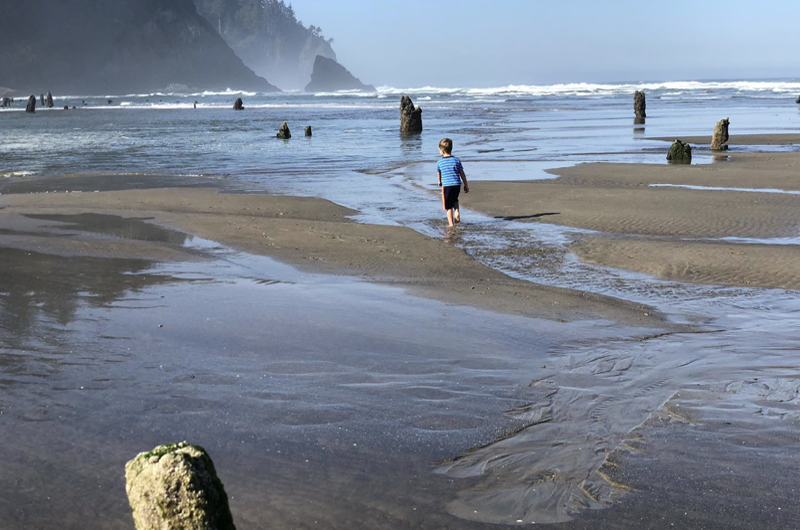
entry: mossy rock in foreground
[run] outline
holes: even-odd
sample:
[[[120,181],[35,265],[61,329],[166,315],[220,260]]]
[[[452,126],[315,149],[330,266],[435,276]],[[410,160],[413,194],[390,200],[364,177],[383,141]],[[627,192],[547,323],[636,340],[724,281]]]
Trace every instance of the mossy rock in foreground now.
[[[690,145],[679,140],[680,139],[675,139],[667,155],[667,160],[672,163],[683,164],[690,164],[692,159],[692,150]]]
[[[217,476],[213,463],[203,448],[183,442],[158,446],[150,452],[142,453],[126,464],[126,490],[137,530],[235,530],[227,496],[222,483]]]

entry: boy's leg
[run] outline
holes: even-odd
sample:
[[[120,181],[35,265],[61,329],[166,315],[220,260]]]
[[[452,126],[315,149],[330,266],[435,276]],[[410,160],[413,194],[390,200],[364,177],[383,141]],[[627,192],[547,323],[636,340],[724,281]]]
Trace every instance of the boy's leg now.
[[[445,190],[443,186],[441,189],[441,195],[443,208],[446,212],[447,208],[446,207]]]
[[[457,224],[461,222],[461,218],[460,213],[459,204],[457,201],[456,204],[454,208],[454,222]]]
[[[449,209],[451,210],[447,210],[447,215],[449,226],[451,227],[455,226],[454,217],[454,209]]]

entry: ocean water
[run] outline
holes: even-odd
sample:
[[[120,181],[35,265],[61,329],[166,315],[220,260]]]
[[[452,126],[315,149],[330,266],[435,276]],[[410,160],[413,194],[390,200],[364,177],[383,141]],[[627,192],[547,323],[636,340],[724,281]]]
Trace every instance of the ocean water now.
[[[643,140],[647,137],[710,134],[717,119],[730,116],[732,134],[791,131],[800,129],[800,113],[794,101],[800,90],[800,81],[753,82],[665,83],[660,84],[515,86],[494,89],[396,88],[381,87],[376,95],[348,93],[310,95],[302,93],[261,94],[240,92],[180,94],[56,95],[56,109],[39,109],[34,117],[23,113],[24,102],[18,99],[13,109],[0,112],[0,175],[47,175],[78,172],[131,172],[224,175],[252,181],[255,185],[291,189],[295,182],[310,179],[327,180],[351,171],[372,171],[437,159],[437,143],[444,135],[454,139],[455,153],[466,161],[556,161],[570,163],[601,160],[619,160],[664,163],[665,144]],[[398,133],[400,95],[408,93],[423,110],[425,130],[421,136],[403,137]],[[645,124],[633,124],[632,92],[639,87],[648,92],[648,117]],[[277,140],[274,136],[284,120],[296,135],[290,143]],[[232,103],[242,96],[247,110],[234,113]],[[315,136],[305,140],[302,129],[312,125]],[[472,172],[473,178],[497,176]],[[63,111],[64,104],[78,109]]]

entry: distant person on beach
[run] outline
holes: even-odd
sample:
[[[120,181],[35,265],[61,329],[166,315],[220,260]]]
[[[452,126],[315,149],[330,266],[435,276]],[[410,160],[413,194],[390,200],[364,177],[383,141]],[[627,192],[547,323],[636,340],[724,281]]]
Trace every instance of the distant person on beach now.
[[[438,173],[438,186],[442,188],[442,196],[443,208],[447,213],[447,217],[450,228],[461,222],[459,206],[459,199],[462,183],[464,188],[464,193],[469,193],[469,187],[463,167],[460,160],[456,157],[452,155],[453,144],[452,140],[448,138],[443,138],[439,144],[439,149],[441,157],[437,165]]]

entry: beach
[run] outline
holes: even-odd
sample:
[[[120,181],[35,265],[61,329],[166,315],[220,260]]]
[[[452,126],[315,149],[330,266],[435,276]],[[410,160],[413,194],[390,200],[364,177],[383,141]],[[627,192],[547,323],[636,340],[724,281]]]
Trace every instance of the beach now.
[[[89,193],[15,194],[4,199],[3,216],[11,223],[30,216],[55,216],[54,220],[87,213],[150,219],[241,251],[272,257],[310,271],[355,275],[406,288],[417,294],[429,293],[438,300],[533,317],[571,320],[601,316],[644,325],[659,321],[652,308],[615,299],[562,289],[540,286],[514,279],[480,264],[457,248],[406,228],[358,224],[347,219],[356,212],[319,199],[262,195],[227,194],[208,189],[156,189]],[[16,237],[16,246],[25,250],[49,249],[55,244],[46,238]],[[66,251],[84,256],[111,257],[106,242],[88,243],[79,250]],[[94,179],[87,190],[102,184],[100,177]]]
[[[66,177],[35,182],[36,193],[4,193],[0,224],[5,299],[3,318],[5,389],[2,437],[9,467],[4,475],[5,524],[75,526],[89,517],[101,528],[127,528],[127,509],[116,469],[136,449],[164,438],[189,437],[212,448],[241,527],[259,527],[267,517],[279,526],[305,527],[356,524],[361,527],[454,524],[445,504],[464,485],[434,471],[434,464],[524,429],[531,421],[503,414],[509,406],[526,407],[531,377],[544,369],[543,356],[568,331],[572,340],[676,330],[650,308],[610,298],[537,285],[513,279],[482,266],[453,245],[402,228],[359,224],[346,219],[355,212],[319,199],[233,194],[209,188],[44,192],[67,180],[70,188],[97,187],[98,178]],[[89,503],[73,497],[98,488],[96,499]],[[49,511],[35,508],[47,501]]]
[[[618,115],[616,95],[599,104],[524,99],[531,95],[431,94],[430,130],[415,138],[399,137],[380,100],[327,98],[312,108],[302,96],[285,111],[299,122],[333,113],[312,139],[264,142],[275,121],[272,95],[253,114],[230,117],[227,109],[92,109],[66,117],[45,111],[27,123],[15,112],[0,115],[23,143],[38,122],[55,147],[36,156],[5,140],[0,156],[0,398],[0,528],[132,528],[123,475],[125,462],[159,444],[186,440],[208,449],[229,497],[237,528],[494,528],[535,524],[549,528],[791,528],[799,514],[792,497],[800,450],[798,255],[800,188],[795,109],[780,107],[781,133],[769,133],[772,107],[742,108],[731,123],[749,123],[746,134],[732,134],[729,152],[708,152],[703,131],[720,102],[698,111],[694,94],[672,114],[647,119],[646,134]],[[464,122],[456,153],[462,152],[472,191],[461,197],[464,223],[453,231],[446,228],[429,155],[441,135]],[[695,143],[694,165],[666,165],[664,155],[674,136]],[[114,140],[104,146],[87,131],[103,130]]]
[[[490,216],[528,222],[549,223],[591,231],[576,238],[570,249],[581,259],[588,263],[640,272],[663,279],[716,285],[795,289],[800,287],[796,264],[799,255],[796,244],[800,198],[798,172],[800,157],[796,153],[730,154],[724,163],[699,166],[647,166],[631,164],[585,164],[553,172],[560,178],[545,181],[477,183],[468,203],[473,208]]]

